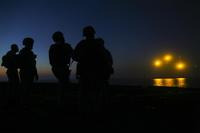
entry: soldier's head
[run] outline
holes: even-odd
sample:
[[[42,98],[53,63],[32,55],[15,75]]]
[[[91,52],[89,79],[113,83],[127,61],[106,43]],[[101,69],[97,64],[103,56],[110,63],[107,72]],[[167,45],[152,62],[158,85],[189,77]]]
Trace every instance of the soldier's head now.
[[[31,50],[33,48],[34,40],[32,38],[28,37],[23,40],[23,45],[27,48]]]
[[[95,36],[95,32],[96,33],[94,28],[91,26],[87,26],[83,28],[83,36],[89,39],[91,39],[92,37],[92,40]]]
[[[19,51],[19,49],[17,45],[16,44],[12,44],[11,47],[11,51],[15,52],[15,53]]]
[[[62,32],[58,31],[54,33],[52,37],[53,41],[57,43],[64,43],[65,41],[64,37]]]

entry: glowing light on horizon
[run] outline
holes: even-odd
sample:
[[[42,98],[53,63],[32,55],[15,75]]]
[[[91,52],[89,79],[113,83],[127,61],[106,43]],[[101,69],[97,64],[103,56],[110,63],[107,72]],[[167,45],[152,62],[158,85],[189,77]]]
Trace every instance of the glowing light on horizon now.
[[[172,55],[168,54],[166,55],[165,55],[163,59],[164,59],[164,61],[168,62],[172,60],[173,56],[172,58]]]
[[[176,69],[178,70],[182,70],[185,69],[186,66],[185,63],[182,62],[178,62],[176,65]]]
[[[157,67],[161,67],[162,65],[162,61],[158,59],[156,61],[155,59],[154,66]]]
[[[153,80],[153,85],[159,87],[176,87],[185,88],[187,86],[186,82],[186,78],[156,78],[154,79]]]
[[[179,71],[183,70],[187,67],[186,66],[185,62],[183,62],[179,60],[176,62],[176,60],[174,61],[172,61],[174,57],[170,54],[167,54],[163,56],[164,57],[160,59],[160,58],[155,60],[153,64],[155,68],[163,67],[165,68],[168,67],[168,68],[174,65],[175,69]],[[165,65],[167,67],[164,67]]]
[[[177,82],[177,86],[180,87],[186,87],[186,78],[176,78]]]
[[[170,78],[166,78],[168,79],[164,79],[164,85],[167,87],[174,87],[175,86],[175,82],[174,79]]]
[[[154,86],[164,86],[164,84],[163,79],[159,78],[155,79],[153,79],[154,83]]]

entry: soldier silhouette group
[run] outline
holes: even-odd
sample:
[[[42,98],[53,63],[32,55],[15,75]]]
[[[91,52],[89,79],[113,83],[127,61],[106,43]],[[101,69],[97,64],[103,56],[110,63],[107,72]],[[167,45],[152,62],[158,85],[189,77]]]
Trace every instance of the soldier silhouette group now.
[[[74,50],[65,40],[63,33],[59,31],[54,33],[52,36],[54,43],[50,46],[49,51],[49,60],[52,70],[52,72],[58,81],[60,85],[60,95],[63,95],[65,89],[69,88],[70,66],[73,60],[77,62],[76,73],[76,77],[78,80],[81,87],[80,93],[80,97],[81,109],[84,112],[93,111],[96,109],[96,105],[100,104],[101,99],[106,97],[106,87],[108,84],[110,77],[114,72],[113,67],[113,60],[111,54],[108,49],[105,48],[104,41],[102,38],[95,38],[95,29],[91,26],[87,26],[83,28],[83,38],[77,45]],[[23,40],[24,49],[23,47],[20,51],[16,44],[11,44],[11,50],[6,53],[2,58],[2,63],[1,65],[8,69],[6,73],[8,78],[9,86],[10,91],[11,95],[16,94],[19,88],[23,92],[19,92],[24,96],[26,96],[26,102],[30,95],[30,91],[33,86],[33,82],[39,78],[37,71],[36,65],[36,61],[37,55],[32,51],[34,42],[32,38],[28,37]]]

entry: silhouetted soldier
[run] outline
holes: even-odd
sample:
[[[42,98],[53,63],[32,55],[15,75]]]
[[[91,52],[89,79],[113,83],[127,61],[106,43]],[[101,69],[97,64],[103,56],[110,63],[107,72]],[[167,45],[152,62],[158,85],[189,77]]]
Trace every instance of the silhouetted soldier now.
[[[19,82],[18,65],[18,57],[17,53],[19,50],[18,46],[16,44],[12,44],[11,46],[11,50],[7,52],[7,54],[2,57],[2,63],[1,65],[7,68],[7,72],[6,73],[8,78],[9,88],[9,96],[16,96],[16,92],[19,90],[17,90],[19,86]]]
[[[78,62],[77,65],[77,78],[79,79],[81,86],[81,106],[83,112],[94,111],[97,109],[96,105],[98,106],[100,102],[100,93],[107,83],[109,79],[111,74],[113,73],[112,64],[113,63],[111,55],[109,51],[104,47],[104,43],[103,39],[96,39],[95,36],[95,31],[93,27],[92,26],[88,26],[83,29],[83,35],[85,39],[80,41],[77,45],[74,51],[73,59]]]
[[[24,97],[26,101],[29,102],[29,99],[31,95],[31,92],[33,85],[34,80],[38,80],[38,75],[36,65],[36,55],[32,52],[34,41],[32,38],[25,38],[23,41],[24,48],[20,50],[19,55],[19,62],[20,72],[20,76],[22,87],[22,94]]]
[[[101,55],[101,59],[103,60],[102,63],[102,77],[103,83],[102,83],[103,85],[100,91],[100,96],[99,96],[101,101],[101,105],[102,103],[105,107],[106,108],[110,101],[110,91],[108,87],[109,83],[109,80],[111,76],[114,72],[113,65],[113,59],[111,54],[110,51],[105,48],[102,50]],[[97,39],[97,44],[102,45],[104,47],[104,40],[101,38],[97,38],[96,41]]]
[[[72,57],[73,50],[70,44],[66,43],[64,38],[63,33],[58,31],[53,34],[52,38],[55,43],[50,46],[49,53],[49,60],[52,67],[52,71],[55,76],[61,85],[60,95],[62,97],[64,95],[64,91],[65,87],[68,87],[69,83],[70,69],[69,71],[71,57]]]

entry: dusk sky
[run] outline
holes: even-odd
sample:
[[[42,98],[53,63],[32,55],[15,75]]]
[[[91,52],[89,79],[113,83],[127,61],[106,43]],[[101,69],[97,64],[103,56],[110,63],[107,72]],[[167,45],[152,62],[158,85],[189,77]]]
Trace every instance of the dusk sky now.
[[[52,34],[56,31],[61,31],[64,33],[66,41],[74,48],[78,42],[82,39],[82,30],[84,26],[92,25],[96,28],[96,37],[102,37],[105,41],[105,46],[109,49],[113,56],[114,62],[115,73],[113,77],[122,81],[126,79],[142,78],[148,76],[151,69],[151,62],[154,57],[160,54],[171,53],[176,56],[180,56],[190,62],[190,70],[194,67],[200,66],[200,4],[194,1],[158,0],[83,0],[0,0],[0,55],[1,57],[8,51],[11,44],[16,43],[22,49],[22,40],[26,37],[32,37],[35,41],[34,47],[33,51],[37,54],[37,66],[41,80],[54,79],[49,63],[48,56],[48,49],[53,42],[51,38]],[[6,69],[0,68],[0,74],[2,78]],[[72,65],[73,73],[75,72],[75,64]]]

